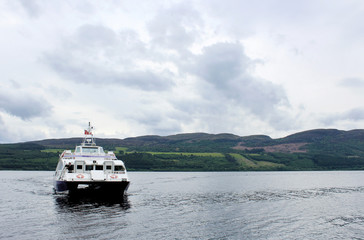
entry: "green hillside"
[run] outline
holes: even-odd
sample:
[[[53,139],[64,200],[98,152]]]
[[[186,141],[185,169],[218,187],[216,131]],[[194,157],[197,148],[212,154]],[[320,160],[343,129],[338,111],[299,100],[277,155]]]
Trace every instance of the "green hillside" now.
[[[96,139],[97,144],[102,146],[107,150],[114,150],[118,158],[125,161],[126,166],[129,170],[166,171],[244,171],[289,170],[347,170],[364,169],[364,130],[357,130],[345,131],[333,129],[316,129],[293,134],[283,138],[276,139],[263,135],[246,136],[242,137],[231,134],[190,133],[167,136],[157,136],[153,135],[121,139]],[[0,144],[0,170],[54,170],[60,153],[65,149],[72,149],[81,142],[82,138],[69,138],[65,139],[52,139],[14,144]]]

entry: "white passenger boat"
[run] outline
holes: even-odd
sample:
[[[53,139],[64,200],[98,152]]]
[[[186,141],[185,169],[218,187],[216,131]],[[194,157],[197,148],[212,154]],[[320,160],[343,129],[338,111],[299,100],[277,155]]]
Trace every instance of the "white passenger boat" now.
[[[70,193],[75,192],[79,192],[80,189],[88,190],[92,192],[99,191],[120,195],[124,194],[128,188],[130,183],[128,178],[126,169],[123,161],[117,159],[114,153],[110,151],[105,152],[102,147],[96,145],[95,140],[92,133],[93,129],[89,123],[88,129],[84,131],[85,135],[82,144],[76,147],[74,153],[70,150],[64,150],[60,156],[54,177],[54,187],[57,192],[62,192],[69,191]]]

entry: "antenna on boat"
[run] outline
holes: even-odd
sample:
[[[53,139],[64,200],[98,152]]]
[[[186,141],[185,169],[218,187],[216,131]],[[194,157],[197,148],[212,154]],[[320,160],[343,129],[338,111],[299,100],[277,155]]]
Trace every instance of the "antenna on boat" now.
[[[89,145],[87,146],[92,146],[96,145],[95,140],[94,142],[93,132],[92,132],[94,128],[93,129],[93,125],[92,127],[89,121],[88,129],[86,130],[85,128],[84,133],[84,138],[82,144],[84,146]]]

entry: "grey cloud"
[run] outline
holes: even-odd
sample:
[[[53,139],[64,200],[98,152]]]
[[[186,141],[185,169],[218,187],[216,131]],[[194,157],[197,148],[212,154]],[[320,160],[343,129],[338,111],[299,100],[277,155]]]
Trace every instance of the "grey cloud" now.
[[[360,120],[364,120],[364,109],[353,109],[349,111],[345,114],[344,118],[345,117],[347,119],[356,121]]]
[[[104,84],[116,84],[148,91],[163,91],[168,89],[174,85],[169,71],[162,71],[157,74],[149,70],[141,70],[136,62],[139,60],[144,60],[148,59],[148,55],[144,52],[145,48],[135,32],[128,30],[121,31],[117,35],[112,29],[102,26],[83,25],[79,28],[74,37],[65,42],[61,49],[43,54],[43,62],[50,66],[53,70],[66,79],[79,83],[103,85]]]
[[[17,94],[12,94],[0,92],[0,109],[14,116],[19,117],[24,120],[28,120],[35,117],[41,117],[46,116],[50,113],[52,108],[46,100],[40,97],[37,97],[25,94],[19,91]]]
[[[9,81],[12,87],[12,88],[16,89],[20,89],[21,88],[21,84],[20,84],[16,81],[12,79],[9,80]]]
[[[152,41],[155,45],[160,46],[167,48],[177,49],[182,52],[183,50],[194,42],[199,34],[200,27],[203,23],[198,12],[194,10],[187,4],[182,3],[172,8],[166,9],[158,13],[152,21],[148,24],[148,28],[150,36],[152,37]]]
[[[53,86],[48,87],[48,92],[52,93],[52,96],[54,96],[58,98],[67,99],[71,97],[72,97],[72,93],[68,90],[64,88],[57,86],[51,85]]]
[[[339,121],[346,121],[344,120],[353,121],[360,121],[364,120],[364,109],[362,108],[355,108],[348,111],[340,113],[332,114],[329,115],[321,119],[322,120],[320,121],[326,125],[330,125],[334,124]]]
[[[236,97],[253,112],[257,115],[262,116],[266,116],[266,113],[272,113],[277,110],[276,107],[281,105],[290,106],[284,90],[281,86],[274,84],[270,82],[252,78],[241,82],[242,82],[240,86],[236,86],[237,92],[235,93],[240,95]]]
[[[339,83],[339,85],[345,87],[360,88],[364,87],[364,79],[358,78],[344,78],[346,79],[342,79]]]
[[[243,53],[243,49],[241,45],[237,43],[220,43],[204,48],[202,56],[197,56],[196,59],[195,67],[193,70],[198,76],[209,82],[213,84],[217,87],[226,87],[227,83],[232,81],[244,73],[249,66],[249,60]]]
[[[215,97],[220,97],[220,101],[229,100],[233,101],[233,104],[246,108],[256,115],[263,118],[276,114],[278,105],[290,106],[284,90],[282,87],[271,82],[262,79],[256,78],[251,75],[249,70],[254,67],[253,61],[245,55],[241,44],[237,43],[219,43],[205,48],[202,55],[196,56],[196,60],[191,67],[191,72],[212,85],[215,91]],[[207,97],[211,97],[211,89],[200,91]]]
[[[78,64],[67,60],[66,58],[60,55],[46,55],[45,58],[50,67],[66,79],[73,81],[77,83],[94,84],[101,86],[104,85],[116,84],[148,91],[163,91],[168,89],[174,84],[169,79],[155,74],[149,71],[118,71],[114,69],[108,69],[101,66],[85,63]]]
[[[157,75],[151,72],[145,71],[135,71],[133,72],[124,72],[119,75],[115,76],[114,81],[115,82],[119,83],[120,82],[127,86],[134,86],[139,88],[143,90],[156,90],[154,91],[161,90],[167,90],[174,84],[166,78]]]
[[[41,11],[40,7],[37,1],[35,0],[19,0],[19,2],[22,6],[23,8],[30,17],[38,17],[40,15]]]
[[[80,43],[89,47],[102,46],[106,46],[115,44],[117,41],[117,37],[114,31],[109,28],[99,25],[93,25],[87,24],[82,26],[78,29],[76,33],[77,41]]]
[[[129,115],[129,119],[132,119],[134,123],[137,123],[145,127],[150,134],[167,135],[178,133],[182,130],[181,126],[182,122],[178,115],[180,114],[175,111],[171,111],[174,113],[164,111],[164,109],[156,110],[158,109],[149,110],[139,111],[133,114]]]

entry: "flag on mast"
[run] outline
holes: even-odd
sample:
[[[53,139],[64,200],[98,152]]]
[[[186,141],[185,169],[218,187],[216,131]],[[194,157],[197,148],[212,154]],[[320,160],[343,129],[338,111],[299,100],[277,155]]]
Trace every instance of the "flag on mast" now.
[[[87,135],[92,135],[92,132],[87,130],[85,130],[84,134]]]

